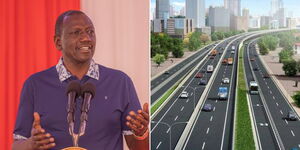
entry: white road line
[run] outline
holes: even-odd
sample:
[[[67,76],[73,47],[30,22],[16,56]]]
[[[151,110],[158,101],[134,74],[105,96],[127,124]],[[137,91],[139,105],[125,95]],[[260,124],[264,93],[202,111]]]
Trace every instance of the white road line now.
[[[186,104],[189,100],[188,98],[186,101]]]
[[[298,144],[299,149],[300,148],[300,144]]]
[[[203,150],[205,146],[205,142],[203,142],[202,149]]]
[[[294,132],[293,131],[292,129],[291,131],[292,135],[295,136]]]
[[[269,86],[266,87],[269,89]]]
[[[288,124],[288,121],[285,119],[286,124]]]
[[[280,109],[280,113],[283,115],[282,109],[281,111]]]
[[[208,134],[210,129],[211,128],[207,128],[206,134]]]
[[[273,96],[274,101],[275,99],[275,97]]]
[[[210,121],[212,121],[213,120],[213,116],[211,116]]]
[[[191,93],[191,97],[193,94],[194,93]]]
[[[278,103],[276,102],[277,107],[278,105]]]
[[[182,106],[181,111],[184,109],[184,106]]]
[[[174,120],[175,122],[177,120],[178,116],[176,116]]]
[[[272,94],[272,91],[270,91],[270,94]]]
[[[215,111],[215,107],[214,106],[213,111]]]
[[[214,101],[217,103],[218,101],[219,100]]]
[[[170,127],[166,132],[167,134],[170,130]]]
[[[156,148],[156,149],[160,148],[158,147],[163,143],[160,141]]]

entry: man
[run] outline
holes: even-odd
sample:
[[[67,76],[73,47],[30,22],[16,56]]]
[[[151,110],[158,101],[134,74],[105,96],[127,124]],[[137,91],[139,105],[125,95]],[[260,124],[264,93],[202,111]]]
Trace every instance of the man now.
[[[149,149],[149,132],[148,128],[149,120],[148,103],[144,104],[142,111],[132,82],[126,74],[120,71],[111,69],[95,63],[92,58],[94,54],[96,43],[95,29],[91,20],[82,11],[67,11],[59,16],[56,22],[54,41],[57,49],[62,52],[62,56],[57,65],[46,70],[35,74],[27,79],[22,90],[17,120],[14,132],[14,137],[13,150],[33,150],[56,149],[61,149],[72,146],[72,139],[69,133],[66,108],[67,104],[66,88],[70,81],[76,80],[82,84],[88,82],[93,83],[96,87],[96,92],[95,96],[91,102],[86,130],[84,135],[79,138],[79,146],[91,150],[105,149],[106,150],[117,150],[123,148],[122,133],[125,137],[128,148],[138,150]],[[77,108],[75,112],[75,132],[79,130],[80,108],[83,98],[80,97],[75,100]]]

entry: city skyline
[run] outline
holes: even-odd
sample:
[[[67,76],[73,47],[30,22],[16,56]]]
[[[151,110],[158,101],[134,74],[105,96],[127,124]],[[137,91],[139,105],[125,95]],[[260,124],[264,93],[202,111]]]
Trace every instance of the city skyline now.
[[[269,16],[271,11],[271,0],[263,0],[259,1],[247,0],[241,0],[241,9],[245,8],[249,9],[251,17],[252,16]],[[298,0],[283,0],[284,8],[286,8],[286,10],[287,16],[291,15],[291,11],[293,16],[293,17],[297,17],[300,18],[300,1]],[[206,0],[205,3],[205,7],[206,9],[210,7],[208,6],[224,6],[224,0]],[[185,0],[170,0],[170,4],[173,5],[175,10],[178,11],[183,7],[185,6]],[[157,0],[151,0],[151,5],[150,10],[152,15],[155,7],[155,1]],[[264,7],[256,7],[258,6],[266,6]]]

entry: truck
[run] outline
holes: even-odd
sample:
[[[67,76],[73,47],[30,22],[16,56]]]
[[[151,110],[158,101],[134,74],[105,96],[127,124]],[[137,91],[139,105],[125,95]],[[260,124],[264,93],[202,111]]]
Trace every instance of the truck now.
[[[228,96],[228,88],[226,87],[219,87],[219,90],[218,95],[220,100],[227,100]]]
[[[233,58],[228,58],[227,60],[227,64],[230,65],[234,64],[233,63]]]
[[[217,54],[217,49],[216,51],[215,49],[211,51],[211,56],[216,56]]]
[[[208,65],[207,68],[207,72],[209,73],[213,72],[214,67],[212,66],[214,65]]]
[[[235,50],[235,46],[233,44],[232,49],[233,50]]]

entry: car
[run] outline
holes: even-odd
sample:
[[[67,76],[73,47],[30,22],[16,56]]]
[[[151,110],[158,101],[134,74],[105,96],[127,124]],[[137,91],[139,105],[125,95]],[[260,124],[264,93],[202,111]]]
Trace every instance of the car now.
[[[256,67],[253,68],[254,71],[258,71],[258,68]]]
[[[266,74],[263,74],[263,78],[270,78],[270,75],[268,73],[264,73]]]
[[[255,61],[255,58],[251,58],[250,61]]]
[[[227,59],[225,59],[227,58],[223,59],[222,64],[227,64]]]
[[[233,50],[232,49],[231,54],[234,54],[236,52]]]
[[[286,119],[292,121],[296,121],[297,119],[296,115],[293,111],[289,111],[287,115]]]
[[[183,91],[180,96],[180,98],[188,98],[188,93],[185,91]]]
[[[219,55],[223,54],[222,53],[222,51],[219,51]]]
[[[229,84],[230,81],[229,78],[225,77],[227,78],[224,78],[222,79],[222,83],[227,84]]]
[[[165,71],[164,74],[168,75],[169,73],[170,75],[170,71]]]
[[[208,103],[204,105],[202,109],[203,111],[207,111],[208,112],[212,111],[212,105]]]
[[[210,56],[210,59],[214,59],[214,56]]]
[[[207,80],[205,78],[201,78],[203,79],[200,79],[199,85],[206,85],[207,84]]]
[[[203,74],[198,72],[195,76],[195,78],[202,78],[203,76]]]

